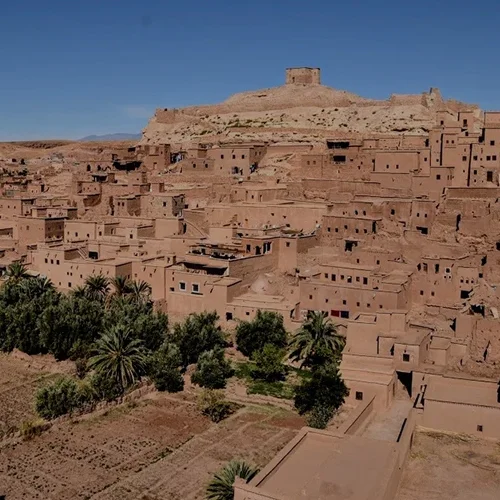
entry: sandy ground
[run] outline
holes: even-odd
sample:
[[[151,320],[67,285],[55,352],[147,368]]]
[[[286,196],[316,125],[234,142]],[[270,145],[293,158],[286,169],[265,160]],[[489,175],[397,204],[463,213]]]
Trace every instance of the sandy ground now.
[[[294,437],[303,424],[302,419],[286,411],[265,407],[245,407],[220,424],[214,424],[200,414],[194,405],[181,397],[155,393],[152,397],[135,404],[116,407],[103,416],[95,416],[76,423],[67,422],[51,429],[33,440],[0,449],[0,495],[5,494],[9,500],[28,499],[107,499],[204,499],[205,488],[213,473],[230,460],[238,457],[260,466],[265,464]]]
[[[68,363],[56,363],[51,356],[30,357],[20,353],[17,357],[0,353],[0,437],[10,431],[15,430],[24,422],[35,418],[34,405],[34,399],[36,391],[40,386],[59,376],[57,373],[68,371]]]
[[[409,460],[405,468],[396,500],[498,500],[500,496],[500,443],[495,441],[481,440],[468,436],[462,435],[420,431],[415,434],[414,442]]]

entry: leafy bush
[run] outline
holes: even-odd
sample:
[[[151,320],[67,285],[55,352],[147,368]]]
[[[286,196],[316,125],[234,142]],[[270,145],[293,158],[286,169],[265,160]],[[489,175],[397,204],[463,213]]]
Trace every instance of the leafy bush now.
[[[89,350],[92,343],[97,339],[102,328],[104,309],[102,304],[84,297],[77,297],[73,295],[63,296],[59,302],[44,309],[40,317],[40,332],[43,346],[59,360],[67,359],[72,353],[74,346],[78,341],[80,350]]]
[[[199,358],[195,371],[191,377],[192,382],[206,388],[215,389],[221,389],[225,387],[227,379],[232,376],[233,372],[230,362],[225,359],[223,350],[219,348],[202,353]]]
[[[282,349],[287,346],[287,333],[284,327],[282,315],[272,312],[258,310],[256,316],[252,322],[241,321],[236,328],[236,341],[238,349],[245,355],[251,357],[254,352],[262,350],[266,344],[271,344]]]
[[[158,349],[163,343],[167,337],[168,329],[168,316],[160,312],[154,312],[152,302],[148,301],[133,301],[129,300],[125,297],[119,297],[112,301],[104,319],[104,329],[109,330],[117,325],[122,325],[127,327],[130,331],[132,339],[140,339],[147,350],[154,351]]]
[[[182,391],[184,386],[184,381],[180,371],[181,359],[180,351],[177,345],[169,343],[165,343],[157,352],[152,355],[148,363],[148,367],[147,371],[157,390],[161,391],[176,392]]]
[[[349,393],[349,392],[338,372],[337,366],[333,364],[328,364],[314,370],[310,379],[303,379],[301,385],[296,388],[295,401],[295,407],[301,415],[312,411],[319,412],[321,408],[330,408],[334,413],[344,403],[344,399]]]
[[[234,408],[232,404],[224,399],[224,392],[220,390],[204,389],[198,398],[198,408],[202,414],[209,417],[213,422],[217,423],[226,418],[234,412]]]
[[[332,407],[321,405],[317,404],[319,405],[315,405],[307,415],[307,425],[314,428],[321,429],[325,429],[336,411]]]
[[[42,419],[35,419],[23,422],[20,428],[20,434],[23,440],[29,440],[35,437],[40,435],[51,426],[49,423]]]
[[[39,416],[48,420],[56,418],[62,415],[69,414],[81,406],[83,402],[81,396],[77,382],[73,379],[69,377],[65,377],[60,379],[51,385],[39,389],[36,395],[36,410]]]
[[[253,360],[255,363],[255,369],[252,374],[254,378],[261,379],[271,382],[284,379],[286,368],[283,363],[283,361],[285,354],[285,350],[272,344],[267,344],[260,350],[253,353]]]
[[[123,395],[123,391],[120,385],[116,383],[116,381],[102,373],[94,373],[89,379],[89,384],[92,389],[95,401],[105,401],[109,402],[113,401],[117,399]]]
[[[193,314],[189,315],[183,323],[175,324],[171,339],[179,348],[181,354],[183,367],[187,367],[189,364],[196,363],[203,352],[226,346],[226,340],[221,328],[216,324],[219,318],[216,312]]]

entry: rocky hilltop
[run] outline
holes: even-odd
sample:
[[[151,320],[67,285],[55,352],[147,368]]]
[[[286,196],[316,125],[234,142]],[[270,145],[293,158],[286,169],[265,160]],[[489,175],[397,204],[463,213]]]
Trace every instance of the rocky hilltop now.
[[[325,136],[337,135],[405,133],[414,134],[426,134],[435,123],[437,110],[447,110],[451,113],[465,109],[474,109],[480,114],[479,107],[441,98],[438,88],[416,95],[393,94],[388,100],[375,100],[363,98],[358,95],[319,84],[289,83],[283,86],[262,90],[235,94],[221,104],[172,109],[158,109],[144,130],[142,142],[151,144],[160,143],[185,144],[192,142],[230,142],[243,140],[281,142],[322,141]]]

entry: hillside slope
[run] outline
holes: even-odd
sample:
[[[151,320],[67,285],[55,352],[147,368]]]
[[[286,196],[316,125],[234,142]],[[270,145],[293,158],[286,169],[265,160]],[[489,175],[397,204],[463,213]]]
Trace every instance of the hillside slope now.
[[[475,109],[479,116],[480,110],[475,106],[442,99],[439,90],[434,89],[419,95],[393,95],[387,100],[369,100],[351,93],[320,85],[289,84],[269,89],[235,94],[219,105],[197,106],[178,109],[158,109],[144,130],[142,142],[151,144],[162,143],[184,144],[192,142],[225,142],[245,140],[281,142],[322,141],[325,136],[348,134],[408,133],[415,134],[424,134],[435,124],[437,111],[444,110],[455,112],[461,109]]]

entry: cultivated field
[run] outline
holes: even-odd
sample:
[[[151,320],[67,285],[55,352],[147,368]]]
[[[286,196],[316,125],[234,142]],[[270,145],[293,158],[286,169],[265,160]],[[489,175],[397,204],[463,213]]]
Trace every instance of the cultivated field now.
[[[480,440],[469,436],[431,432],[417,432],[415,436],[410,458],[404,472],[399,492],[395,499],[400,500],[498,500],[500,496],[500,444],[494,441]]]
[[[34,398],[37,388],[59,375],[52,373],[57,363],[47,360],[42,357],[31,363],[21,359],[17,359],[12,356],[0,353],[0,437],[10,431],[18,429],[22,423],[35,417],[34,406]],[[68,366],[64,364],[60,364],[60,369]]]
[[[8,500],[27,499],[121,499],[187,499],[204,498],[204,490],[213,473],[232,458],[239,457],[260,466],[268,462],[296,433],[303,424],[303,420],[290,412],[269,407],[245,407],[223,422],[214,424],[199,414],[194,404],[178,396],[154,393],[140,402],[113,408],[105,415],[88,417],[77,422],[67,422],[53,427],[39,437],[0,449],[0,494],[7,495]]]

